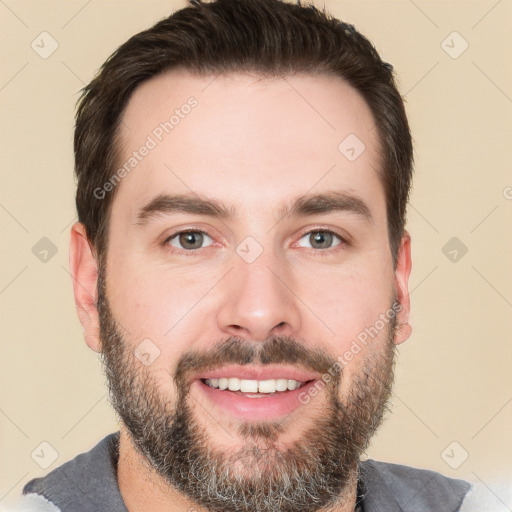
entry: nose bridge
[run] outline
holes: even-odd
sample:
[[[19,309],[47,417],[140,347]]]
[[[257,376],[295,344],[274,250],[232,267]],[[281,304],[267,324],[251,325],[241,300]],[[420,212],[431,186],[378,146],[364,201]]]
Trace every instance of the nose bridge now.
[[[222,304],[218,311],[218,320],[219,328],[230,335],[242,336],[255,341],[264,340],[272,335],[290,335],[299,331],[301,320],[297,302],[291,290],[291,285],[285,282],[290,278],[283,261],[279,261],[277,257],[270,248],[265,249],[253,260],[245,256],[255,247],[245,246],[243,242],[238,249],[233,268],[226,277],[228,281],[226,291],[222,297]]]

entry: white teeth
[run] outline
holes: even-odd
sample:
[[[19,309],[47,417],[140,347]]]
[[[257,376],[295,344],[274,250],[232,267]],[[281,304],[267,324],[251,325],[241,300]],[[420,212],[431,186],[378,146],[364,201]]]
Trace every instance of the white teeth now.
[[[276,382],[276,390],[279,391],[286,391],[288,388],[288,379],[277,379]]]
[[[294,380],[289,379],[288,382],[288,389],[291,390],[295,390],[298,386],[298,382]]]
[[[282,392],[288,390],[292,391],[304,385],[304,382],[297,381],[292,379],[271,379],[259,381],[235,378],[220,378],[216,379],[206,379],[205,381],[210,387],[217,388],[221,390],[240,391],[246,393],[260,393],[267,394],[274,393],[277,391]]]
[[[239,391],[240,389],[240,379],[236,378],[229,378],[228,381],[228,389],[231,391]]]
[[[253,393],[257,393],[258,391],[258,381],[254,380],[248,380],[242,379],[241,382],[240,387],[240,391],[245,392]]]
[[[274,393],[276,390],[276,381],[273,379],[270,380],[258,381],[258,389],[259,393]]]

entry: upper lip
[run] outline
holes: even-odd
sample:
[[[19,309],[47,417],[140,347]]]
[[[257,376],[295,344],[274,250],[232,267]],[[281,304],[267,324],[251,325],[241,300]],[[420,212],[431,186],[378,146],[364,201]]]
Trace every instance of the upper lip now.
[[[318,375],[296,367],[281,365],[276,365],[260,367],[251,366],[229,365],[213,370],[202,372],[196,375],[193,380],[221,378],[230,378],[232,377],[247,380],[259,380],[257,381],[276,379],[292,379],[301,382],[305,382],[318,379]]]

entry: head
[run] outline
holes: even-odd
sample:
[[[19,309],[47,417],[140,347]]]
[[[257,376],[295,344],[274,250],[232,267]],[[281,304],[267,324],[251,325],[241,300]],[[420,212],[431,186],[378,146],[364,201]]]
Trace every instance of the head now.
[[[271,0],[219,0],[207,4],[196,2],[127,41],[106,62],[85,90],[78,105],[75,138],[78,222],[72,228],[70,258],[77,307],[88,345],[102,355],[114,406],[135,448],[163,481],[210,510],[318,510],[341,499],[357,478],[357,463],[382,417],[391,388],[394,347],[410,336],[407,282],[411,268],[409,236],[404,228],[412,168],[412,144],[403,104],[394,82],[391,66],[383,62],[369,41],[355,29],[311,7]],[[300,382],[301,389],[255,394],[210,388],[225,377],[241,378],[246,387],[269,380]]]

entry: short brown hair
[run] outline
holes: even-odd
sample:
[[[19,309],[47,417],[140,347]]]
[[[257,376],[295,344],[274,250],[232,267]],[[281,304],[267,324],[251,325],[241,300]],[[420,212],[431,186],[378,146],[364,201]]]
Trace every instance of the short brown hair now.
[[[99,258],[106,256],[110,210],[117,188],[99,200],[94,192],[114,174],[118,161],[118,130],[122,116],[132,93],[141,83],[158,74],[179,67],[201,75],[244,71],[255,72],[263,76],[280,77],[298,72],[335,74],[343,79],[362,95],[372,112],[380,137],[382,160],[380,174],[386,197],[389,241],[394,263],[404,230],[406,209],[411,183],[413,158],[412,141],[403,102],[395,84],[392,65],[382,61],[373,45],[353,27],[310,5],[288,3],[281,0],[217,0],[207,3],[200,0],[189,0],[189,6],[174,13],[149,29],[136,34],[122,45],[108,58],[92,81],[83,89],[77,108],[74,144],[77,184],[76,203],[79,221],[85,225],[87,235]]]

